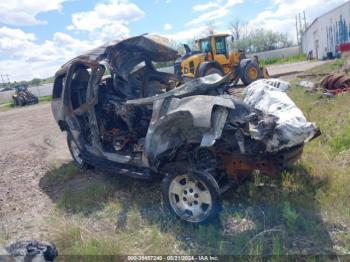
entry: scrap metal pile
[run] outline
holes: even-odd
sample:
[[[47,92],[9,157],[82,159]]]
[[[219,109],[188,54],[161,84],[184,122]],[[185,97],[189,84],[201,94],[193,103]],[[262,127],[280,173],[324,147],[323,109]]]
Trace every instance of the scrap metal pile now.
[[[333,95],[337,95],[344,92],[350,91],[350,77],[346,75],[337,74],[333,74],[327,76],[322,80],[321,85],[325,90],[328,93]]]

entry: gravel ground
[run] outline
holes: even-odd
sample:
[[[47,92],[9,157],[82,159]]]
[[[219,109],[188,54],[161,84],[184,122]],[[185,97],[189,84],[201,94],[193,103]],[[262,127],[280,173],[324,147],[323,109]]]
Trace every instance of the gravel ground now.
[[[50,169],[51,165],[67,162],[71,160],[65,141],[65,134],[60,132],[53,118],[51,111],[50,104],[46,103],[22,108],[18,108],[4,112],[0,112],[0,227],[0,233],[8,235],[11,239],[36,238],[40,237],[38,234],[46,231],[45,218],[48,216],[54,205],[51,200],[42,190],[39,186],[39,181]]]

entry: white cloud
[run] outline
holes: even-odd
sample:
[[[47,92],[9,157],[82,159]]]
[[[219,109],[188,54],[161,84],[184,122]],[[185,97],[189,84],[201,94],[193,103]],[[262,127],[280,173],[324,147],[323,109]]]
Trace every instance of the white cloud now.
[[[178,32],[171,34],[163,34],[161,35],[172,40],[177,41],[183,41],[192,39],[200,37],[206,35],[208,31],[208,27],[206,26],[198,26],[200,27],[195,27],[188,30],[186,30]]]
[[[219,7],[219,3],[217,2],[211,2],[210,0],[210,2],[202,4],[199,4],[192,7],[192,10],[195,12],[201,12],[211,8],[214,8]]]
[[[172,29],[173,28],[171,24],[167,23],[163,25],[163,29],[167,31]]]
[[[0,27],[0,56],[4,57],[0,61],[0,72],[12,75],[11,76],[11,80],[29,80],[37,77],[42,78],[52,76],[62,64],[85,51],[97,46],[95,43],[76,39],[64,33],[59,32],[55,33],[52,39],[40,44],[35,43],[35,35],[31,33],[27,33],[19,29],[13,29],[6,27]]]
[[[191,26],[209,22],[212,21],[228,16],[230,13],[230,9],[234,6],[244,2],[244,0],[214,0],[216,1],[211,1],[205,4],[201,4],[193,6],[193,11],[201,12],[205,11],[209,9],[210,11],[201,14],[201,15],[194,19],[190,21],[185,25],[190,26]]]
[[[299,0],[294,0],[292,4],[289,0],[273,0],[273,8],[270,7],[266,10],[258,14],[257,17],[249,22],[249,28],[253,30],[256,28],[263,28],[286,33],[293,39],[296,40],[295,17],[297,14],[306,11],[308,22],[311,23],[313,19],[332,9],[338,5],[345,2],[345,0],[315,0],[311,1]]]
[[[69,0],[13,0],[11,1],[0,1],[0,22],[5,24],[14,25],[30,25],[45,24],[47,21],[37,19],[37,14],[56,10],[60,11],[62,7],[62,3]]]
[[[11,74],[11,80],[29,80],[37,77],[42,78],[52,76],[62,64],[86,51],[91,49],[107,41],[125,37],[130,35],[128,24],[133,21],[140,19],[144,16],[144,12],[136,5],[126,0],[109,0],[106,2],[97,4],[93,9],[89,11],[72,14],[72,23],[67,27],[75,33],[86,32],[90,35],[90,40],[83,40],[77,39],[65,33],[57,32],[49,39],[40,44],[36,42],[36,37],[33,33],[29,33],[19,29],[10,28],[5,26],[0,28],[0,72]],[[45,22],[36,19],[36,14],[49,10],[60,10],[62,2],[67,0],[44,0],[22,1],[24,6],[19,5],[20,0],[14,0],[10,3],[6,4],[6,10],[14,10],[13,12],[20,10],[30,10],[31,19],[23,20],[19,19],[19,24],[39,24]],[[0,10],[0,22],[6,19],[1,14]],[[5,5],[0,3],[0,7]]]
[[[127,26],[131,22],[136,21],[144,17],[144,13],[137,5],[126,0],[110,0],[109,2],[97,4],[92,11],[81,12],[72,14],[72,24],[66,28],[70,30],[75,30],[86,31],[90,33],[92,37],[101,39],[106,41],[122,37],[128,36],[130,32]]]

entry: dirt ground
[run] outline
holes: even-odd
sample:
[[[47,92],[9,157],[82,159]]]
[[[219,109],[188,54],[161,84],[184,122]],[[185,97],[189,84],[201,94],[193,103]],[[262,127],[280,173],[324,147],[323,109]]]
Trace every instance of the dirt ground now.
[[[28,107],[15,109],[0,113],[0,232],[9,236],[11,240],[26,238],[36,238],[40,237],[38,234],[47,230],[45,220],[54,206],[53,202],[42,190],[39,186],[39,181],[50,169],[52,165],[71,161],[70,155],[66,145],[65,137],[65,133],[61,133],[54,120],[51,111],[50,104],[48,103]]]
[[[303,61],[301,62],[271,65],[267,66],[268,71],[271,77],[272,76],[286,75],[287,76],[283,78],[291,78],[287,75],[291,74],[291,75],[306,71],[315,67],[328,63],[328,61],[313,61],[311,62],[307,61]]]

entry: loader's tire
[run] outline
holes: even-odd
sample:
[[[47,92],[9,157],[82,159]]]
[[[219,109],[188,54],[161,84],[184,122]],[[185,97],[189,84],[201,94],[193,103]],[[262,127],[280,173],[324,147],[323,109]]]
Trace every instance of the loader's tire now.
[[[68,132],[67,133],[67,144],[71,155],[74,161],[74,164],[80,168],[83,169],[92,169],[93,167],[93,166],[87,163],[81,156],[81,152],[76,143],[74,140],[73,136]]]
[[[210,68],[205,71],[205,75],[203,76],[206,76],[214,74],[220,74],[218,75],[222,76],[224,75],[222,71],[214,67],[212,67]]]
[[[260,68],[256,62],[250,62],[246,64],[242,70],[241,80],[246,86],[261,78],[263,74]]]
[[[17,99],[19,107],[20,106],[24,106],[25,105],[25,101],[22,97],[18,97]]]
[[[183,220],[190,223],[206,223],[208,222],[217,216],[220,210],[220,189],[215,179],[208,172],[202,171],[190,170],[181,174],[177,173],[167,174],[161,184],[161,188],[163,200],[163,205],[164,209]]]

